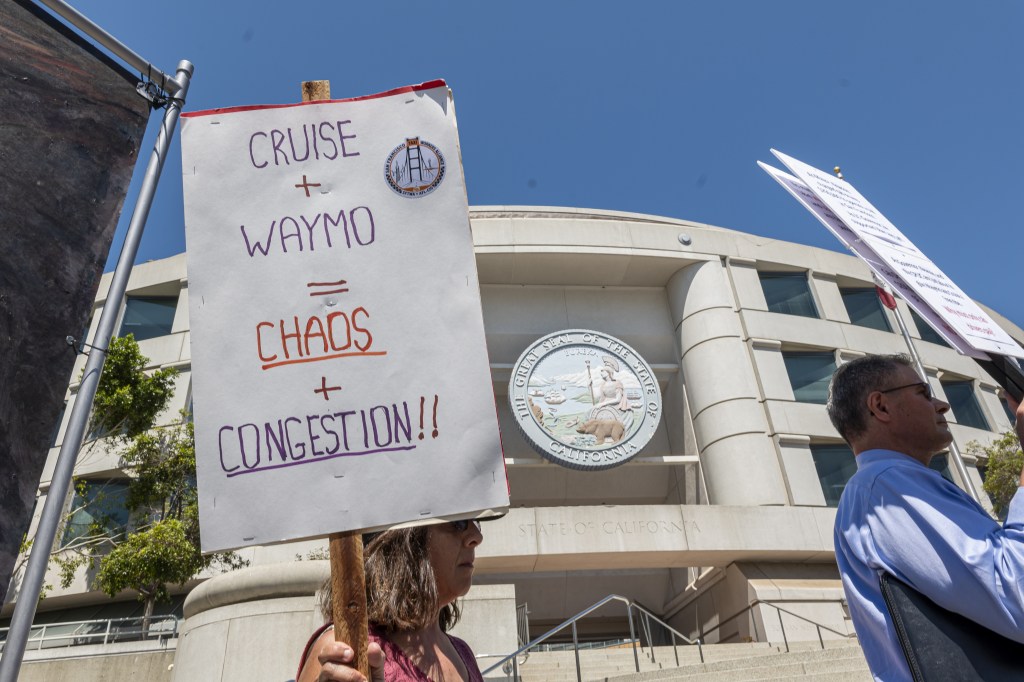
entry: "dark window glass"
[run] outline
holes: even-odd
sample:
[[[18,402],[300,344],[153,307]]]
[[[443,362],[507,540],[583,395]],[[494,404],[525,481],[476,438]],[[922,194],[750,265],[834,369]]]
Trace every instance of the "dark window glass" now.
[[[932,457],[929,464],[930,468],[940,473],[946,480],[955,485],[949,466],[948,454],[942,453]]]
[[[125,336],[130,333],[134,335],[136,341],[144,340],[170,334],[172,327],[177,306],[178,297],[128,297],[125,312],[118,336]]]
[[[129,513],[126,507],[127,491],[127,483],[119,480],[87,480],[76,492],[72,504],[70,517],[66,525],[61,546],[65,547],[81,539],[98,534],[113,536],[123,533],[127,526]]]
[[[840,289],[841,295],[852,324],[889,332],[893,331],[875,289]]]
[[[817,318],[818,314],[810,290],[806,273],[801,272],[791,273],[781,273],[759,272],[759,276],[769,310],[773,312]]]
[[[844,487],[856,471],[857,467],[855,457],[848,446],[837,444],[833,445],[811,445],[810,448],[827,506],[837,507]]]
[[[911,309],[911,314],[919,332],[920,338],[925,341],[948,347],[950,347],[948,343],[931,327],[931,325]]]
[[[825,404],[827,399],[828,386],[832,375],[836,368],[833,352],[793,352],[783,351],[783,358],[796,400],[802,402]]]
[[[963,425],[986,430],[991,429],[975,396],[973,381],[957,381],[955,382],[941,382],[953,414],[957,423]]]
[[[1010,408],[1007,402],[1004,398],[1000,398],[1000,403],[1011,425],[1014,425],[1016,422],[1016,416],[1014,412]]]

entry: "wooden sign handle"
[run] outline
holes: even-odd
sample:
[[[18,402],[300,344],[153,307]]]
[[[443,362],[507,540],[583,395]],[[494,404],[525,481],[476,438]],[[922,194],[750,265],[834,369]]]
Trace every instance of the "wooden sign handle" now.
[[[362,538],[358,532],[334,534],[330,535],[330,555],[332,594],[332,606],[335,640],[347,643],[355,653],[354,667],[358,669],[367,679],[371,679],[367,654],[368,638],[368,626]]]
[[[353,665],[367,679],[371,679],[367,654],[368,638],[368,628],[362,536],[357,532],[331,534],[329,543],[332,592],[332,612],[335,640],[347,643],[355,653]],[[301,82],[302,102],[330,100],[330,84],[328,80]]]

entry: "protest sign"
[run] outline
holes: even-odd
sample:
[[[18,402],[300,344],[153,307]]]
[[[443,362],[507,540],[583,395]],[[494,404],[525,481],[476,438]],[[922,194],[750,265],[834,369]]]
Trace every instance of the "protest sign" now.
[[[214,110],[183,115],[182,141],[197,459],[203,551],[213,551],[478,513],[508,504],[452,99],[443,80],[350,100]]]
[[[764,170],[820,221],[835,236],[846,246],[864,261],[879,278],[893,289],[953,347],[963,354],[980,359],[988,358],[987,355],[972,348],[968,342],[963,339],[902,279],[898,273],[879,258],[857,235],[851,228],[844,223],[799,179],[785,172],[758,161],[759,166]]]
[[[916,297],[904,296],[913,307],[926,318],[938,317],[943,322],[937,328],[953,346],[974,357],[979,357],[979,351],[1024,358],[1024,350],[904,235],[850,184],[777,151],[771,151],[787,166],[824,206],[828,208],[845,228],[832,229],[833,233],[871,264],[872,260],[884,267],[872,267],[880,277],[898,291],[909,289]],[[817,216],[817,211],[801,200]],[[870,260],[862,254],[874,255]],[[964,351],[965,344],[972,352]],[[922,312],[927,305],[928,313]]]

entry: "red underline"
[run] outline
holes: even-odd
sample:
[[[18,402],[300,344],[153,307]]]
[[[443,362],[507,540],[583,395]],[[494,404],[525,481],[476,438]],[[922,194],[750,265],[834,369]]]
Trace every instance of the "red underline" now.
[[[332,290],[320,292],[310,292],[309,294],[311,297],[316,296],[329,295],[329,294],[349,292],[349,288],[340,288]]]
[[[359,352],[341,353],[325,356],[291,359],[268,363],[261,366],[263,370],[279,366],[292,364],[312,362],[335,359],[344,357],[365,356],[383,356],[387,354],[387,351],[373,351],[371,352]]]

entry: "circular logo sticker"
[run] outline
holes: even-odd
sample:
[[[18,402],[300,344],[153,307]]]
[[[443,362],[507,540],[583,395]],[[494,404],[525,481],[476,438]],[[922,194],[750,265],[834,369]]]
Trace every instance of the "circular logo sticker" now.
[[[404,143],[396,147],[388,156],[385,165],[384,172],[388,185],[398,194],[408,197],[419,197],[430,193],[437,188],[445,176],[446,164],[443,156],[438,148],[425,140],[416,137],[407,139]]]
[[[659,386],[649,365],[628,345],[609,335],[587,330],[565,330],[542,337],[524,351],[513,368],[509,386],[509,398],[511,411],[525,438],[544,457],[565,467],[581,470],[602,470],[623,464],[637,454],[650,439],[660,423],[662,404]]]

